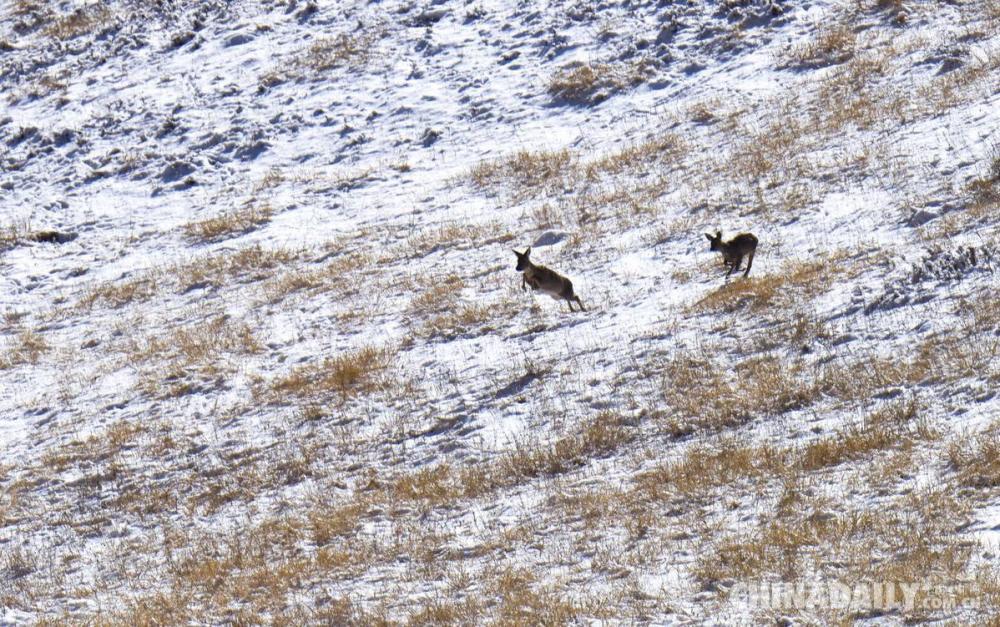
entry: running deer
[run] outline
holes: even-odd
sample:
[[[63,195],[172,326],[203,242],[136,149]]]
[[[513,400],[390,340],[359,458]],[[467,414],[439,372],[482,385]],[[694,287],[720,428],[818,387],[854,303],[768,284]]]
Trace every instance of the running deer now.
[[[722,241],[722,231],[717,231],[716,235],[704,234],[710,242],[710,250],[722,252],[724,265],[729,265],[730,269],[726,276],[730,276],[734,270],[739,271],[744,256],[748,257],[747,267],[744,273],[744,277],[748,276],[751,268],[758,241],[756,237],[749,233],[740,233],[727,242]]]
[[[542,291],[557,300],[566,299],[571,312],[575,311],[573,307],[573,301],[580,305],[580,311],[586,311],[578,296],[575,295],[572,283],[569,279],[546,267],[534,264],[528,259],[532,248],[528,247],[524,253],[513,251],[517,257],[517,263],[516,270],[523,273],[522,278],[522,289],[526,290],[528,286],[538,291]]]

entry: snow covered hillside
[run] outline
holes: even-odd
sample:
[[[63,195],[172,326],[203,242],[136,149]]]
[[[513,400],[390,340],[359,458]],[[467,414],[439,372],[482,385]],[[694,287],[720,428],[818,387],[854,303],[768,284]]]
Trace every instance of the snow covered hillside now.
[[[620,1],[389,0],[378,2],[275,0],[11,0],[0,3],[0,620],[12,624],[702,624],[1000,621],[1000,295],[1000,0],[818,0]],[[929,582],[963,591],[952,603],[936,603],[932,584],[910,604],[767,604],[744,593],[748,584],[816,582],[891,584]],[[531,246],[532,259],[570,277],[587,311],[523,290],[512,250]],[[749,278],[727,271],[703,234],[755,233],[760,242]]]

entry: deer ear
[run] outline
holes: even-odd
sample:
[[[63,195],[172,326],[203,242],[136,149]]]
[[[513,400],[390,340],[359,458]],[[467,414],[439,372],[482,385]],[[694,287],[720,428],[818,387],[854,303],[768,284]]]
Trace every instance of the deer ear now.
[[[715,238],[710,234],[706,233],[705,236],[711,243],[712,240],[713,242]]]
[[[524,254],[526,257],[530,255],[531,250],[530,245],[526,250]]]
[[[716,236],[717,239],[721,239],[722,232],[721,231],[717,231]]]

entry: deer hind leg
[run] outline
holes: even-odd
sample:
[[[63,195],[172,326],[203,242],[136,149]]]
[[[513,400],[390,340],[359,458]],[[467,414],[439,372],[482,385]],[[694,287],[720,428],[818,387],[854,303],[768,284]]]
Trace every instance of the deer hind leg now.
[[[751,251],[748,256],[748,264],[745,272],[744,273],[744,277],[747,277],[751,269],[755,251]]]
[[[574,300],[576,301],[579,306],[581,311],[586,311],[581,301],[578,296],[574,296]]]
[[[738,257],[729,261],[729,270],[726,275],[728,278],[734,271],[739,270],[742,261],[742,257]]]
[[[565,299],[569,307],[571,312],[574,311],[573,304],[574,299],[579,303],[579,298],[575,294],[571,285],[565,288],[560,294],[561,297]],[[582,310],[582,304],[581,307]]]

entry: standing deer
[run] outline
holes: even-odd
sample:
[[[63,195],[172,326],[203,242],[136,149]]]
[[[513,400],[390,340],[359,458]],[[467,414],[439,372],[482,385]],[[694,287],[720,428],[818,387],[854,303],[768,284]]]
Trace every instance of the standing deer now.
[[[557,300],[566,299],[571,312],[573,311],[573,301],[580,305],[580,311],[586,311],[578,296],[575,295],[572,283],[569,279],[546,267],[534,264],[528,259],[532,248],[528,247],[524,253],[513,251],[517,257],[516,270],[523,273],[522,278],[522,289],[526,290],[528,286],[537,291],[542,291]]]
[[[749,233],[740,233],[727,242],[722,241],[722,231],[717,231],[716,235],[704,234],[710,242],[710,250],[722,252],[724,265],[729,265],[730,269],[726,276],[730,276],[734,270],[739,270],[744,256],[748,256],[747,266],[743,276],[748,276],[751,268],[758,241],[754,235]]]

